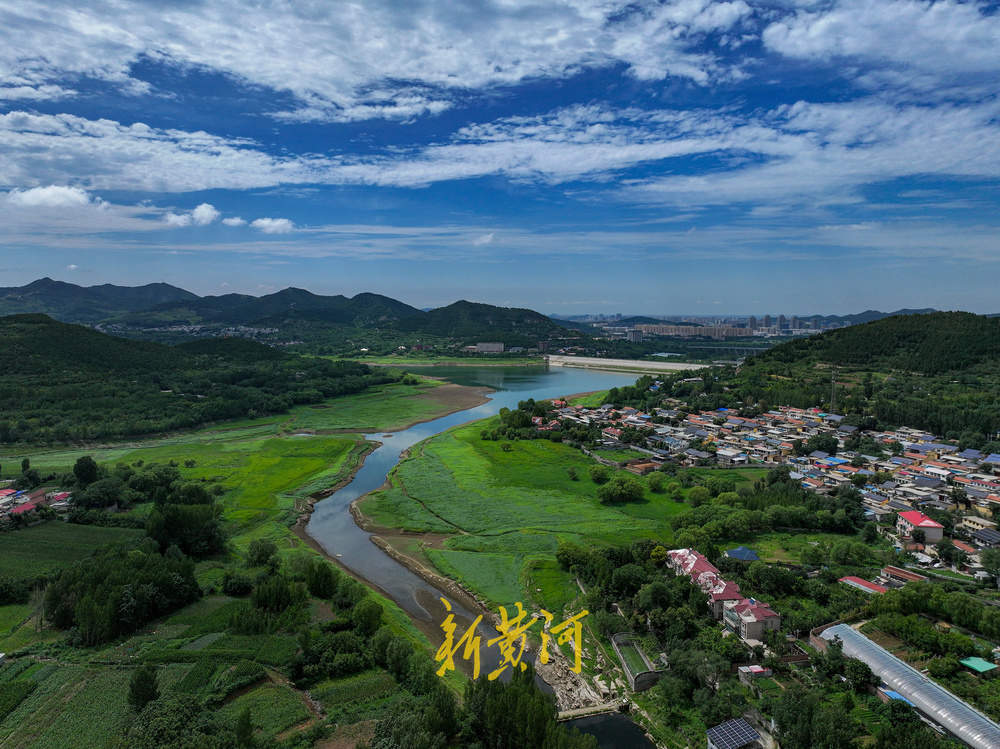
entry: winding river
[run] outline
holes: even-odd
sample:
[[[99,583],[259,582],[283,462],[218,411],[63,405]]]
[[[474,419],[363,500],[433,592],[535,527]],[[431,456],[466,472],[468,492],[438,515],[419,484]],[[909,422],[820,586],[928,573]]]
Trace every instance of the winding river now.
[[[531,398],[539,400],[633,384],[636,374],[555,367],[491,367],[435,367],[427,369],[427,374],[463,385],[487,387],[493,390],[485,404],[413,426],[400,432],[371,434],[368,439],[380,442],[348,484],[316,504],[306,528],[308,534],[344,566],[380,590],[399,605],[426,632],[433,633],[446,616],[439,599],[446,597],[452,604],[461,634],[479,612],[472,601],[444,593],[385,553],[371,541],[372,534],[356,525],[349,506],[356,499],[382,486],[392,468],[398,463],[403,452],[417,443],[455,426],[495,415],[502,407],[515,407],[519,401]],[[623,716],[612,715],[573,721],[579,728],[598,737],[601,747],[652,747],[635,724]],[[483,674],[496,666],[496,647],[481,649]],[[478,630],[483,642],[496,634],[492,627],[482,624]]]

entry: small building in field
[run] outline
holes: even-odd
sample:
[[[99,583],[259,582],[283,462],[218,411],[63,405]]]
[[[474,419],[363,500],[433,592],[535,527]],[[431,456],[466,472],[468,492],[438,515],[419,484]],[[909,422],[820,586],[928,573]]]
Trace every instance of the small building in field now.
[[[759,561],[759,557],[755,551],[745,546],[741,545],[733,549],[728,550],[723,553],[726,557],[746,562]]]
[[[974,673],[980,676],[994,676],[998,671],[999,667],[995,664],[976,656],[960,659],[960,663]]]
[[[846,576],[839,579],[840,583],[856,589],[868,594],[879,595],[886,593],[889,589],[884,586],[876,584],[855,576]]]
[[[926,576],[895,566],[888,565],[882,568],[881,573],[883,577],[892,580],[903,583],[916,582],[925,582],[929,579]]]

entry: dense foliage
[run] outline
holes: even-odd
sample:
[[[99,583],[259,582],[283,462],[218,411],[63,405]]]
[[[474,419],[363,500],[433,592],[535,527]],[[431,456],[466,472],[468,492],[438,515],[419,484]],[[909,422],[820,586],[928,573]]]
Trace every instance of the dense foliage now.
[[[133,632],[147,622],[197,600],[202,593],[194,577],[194,564],[186,558],[159,554],[148,543],[141,549],[111,548],[62,571],[46,590],[44,609],[46,619],[59,629],[74,629],[75,639],[84,645],[94,645]]]
[[[208,340],[175,347],[116,338],[83,327],[59,323],[39,314],[0,318],[0,343],[5,353],[5,375],[0,386],[0,442],[61,442],[111,438],[193,427],[205,422],[287,411],[291,406],[364,390],[367,386],[392,379],[361,364],[293,356],[247,341]]]

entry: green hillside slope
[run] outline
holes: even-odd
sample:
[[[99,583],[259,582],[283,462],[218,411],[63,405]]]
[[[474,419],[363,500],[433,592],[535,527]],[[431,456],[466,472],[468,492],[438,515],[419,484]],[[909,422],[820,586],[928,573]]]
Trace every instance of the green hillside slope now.
[[[123,437],[194,426],[205,422],[284,411],[296,404],[318,402],[332,396],[364,390],[368,385],[392,379],[387,375],[375,374],[364,364],[298,357],[243,339],[209,339],[173,347],[112,337],[85,327],[57,322],[41,314],[0,317],[0,350],[4,351],[4,375],[0,380],[0,442],[64,442]]]

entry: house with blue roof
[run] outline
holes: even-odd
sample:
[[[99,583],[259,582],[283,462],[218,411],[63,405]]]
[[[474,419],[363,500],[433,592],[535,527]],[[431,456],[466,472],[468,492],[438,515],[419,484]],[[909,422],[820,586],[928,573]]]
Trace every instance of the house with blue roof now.
[[[729,558],[736,559],[740,561],[748,562],[759,561],[759,557],[755,551],[743,545],[742,545],[724,552],[725,556]]]

